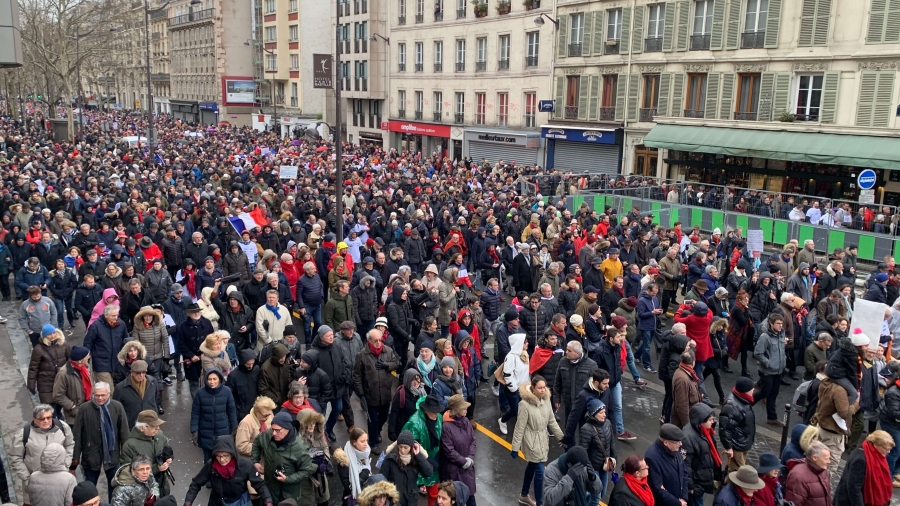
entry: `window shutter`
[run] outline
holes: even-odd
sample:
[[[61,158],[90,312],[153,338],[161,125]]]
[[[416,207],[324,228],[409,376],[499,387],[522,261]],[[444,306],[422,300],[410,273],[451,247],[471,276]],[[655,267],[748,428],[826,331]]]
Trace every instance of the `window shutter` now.
[[[705,111],[704,117],[707,119],[716,119],[717,117],[718,108],[719,86],[721,74],[719,73],[709,73],[707,80]]]
[[[664,4],[665,11],[664,16],[664,24],[662,46],[662,50],[665,52],[671,52],[673,48],[673,44],[675,23],[675,7],[676,5],[673,1],[668,3]]]
[[[566,78],[565,76],[557,76],[556,79],[555,110],[553,114],[555,119],[562,119],[565,107],[565,100]]]
[[[641,74],[631,74],[629,78],[627,100],[627,111],[628,121],[635,122],[638,120],[639,104],[641,78]]]
[[[714,0],[712,23],[712,27],[710,39],[710,50],[721,50],[722,48],[725,13],[725,0]]]
[[[798,46],[804,47],[805,46],[813,46],[813,33],[815,27],[817,0],[803,0],[801,15],[800,28],[798,38]]]
[[[857,111],[856,126],[872,126],[872,116],[875,104],[875,99],[878,77],[879,72],[875,71],[868,72],[864,71],[860,73],[860,84]]]
[[[888,127],[893,110],[893,91],[896,71],[881,71],[878,76],[873,111],[873,118],[872,127]]]
[[[669,116],[669,111],[671,87],[672,73],[664,73],[660,75],[659,94],[657,105],[657,116]]]
[[[721,94],[719,100],[719,119],[723,119],[728,120],[732,119],[732,114],[735,109],[734,104],[735,73],[724,73],[721,78],[722,85]]]
[[[774,92],[772,102],[772,120],[777,119],[784,112],[788,112],[791,90],[790,88],[791,84],[792,74],[781,72],[775,75]]]
[[[815,46],[825,46],[827,42],[830,26],[830,16],[832,0],[818,0],[815,18],[815,27],[813,33],[813,37],[812,44]]]
[[[741,12],[741,2],[738,0],[729,0],[727,8],[727,24],[725,38],[725,49],[732,50],[739,49]]]
[[[768,14],[764,44],[764,48],[776,48],[778,44],[778,39],[780,23],[782,0],[769,0],[768,7]]]
[[[630,46],[631,22],[632,12],[630,7],[622,7],[622,18],[620,42],[619,46],[620,50],[620,54],[625,54],[629,52]],[[624,82],[619,80],[620,84]]]
[[[821,123],[834,123],[835,119],[840,77],[840,72],[825,72],[823,82],[822,96],[820,106],[820,114],[819,118]]]
[[[672,97],[670,103],[670,108],[669,115],[673,117],[682,117],[683,107],[684,80],[685,74],[681,73],[673,74],[672,81]]]
[[[584,75],[579,77],[578,102],[578,120],[587,120],[588,110],[589,77]]]
[[[558,32],[557,55],[559,58],[563,58],[567,57],[567,53],[568,17],[566,16],[559,16],[559,28]]]
[[[888,7],[886,12],[883,42],[886,43],[896,43],[900,42],[900,0],[888,0]]]
[[[596,17],[594,12],[586,12],[584,15],[584,25],[582,42],[582,56],[591,56],[594,21]]]
[[[588,108],[588,121],[595,121],[599,119],[599,97],[601,76],[598,75],[589,77],[590,82]],[[595,24],[598,16],[595,13]]]
[[[676,51],[687,51],[690,32],[690,3],[686,1],[679,1],[677,4],[677,22]]]
[[[775,79],[775,72],[763,72],[761,78],[758,103],[757,116],[758,121],[769,121],[772,117],[773,99]]]
[[[592,54],[595,56],[602,56],[605,44],[605,40],[603,36],[605,24],[605,20],[604,11],[596,11],[594,14],[593,47],[588,49],[592,49]]]
[[[882,43],[884,39],[884,34],[885,22],[887,15],[887,5],[889,0],[871,0],[870,13],[869,17],[866,41],[867,44],[873,44]]]
[[[644,6],[635,6],[633,15],[634,19],[634,29],[631,35],[631,53],[642,53],[643,44],[644,42],[643,38],[644,18]]]
[[[624,121],[626,116],[625,112],[626,110],[626,92],[628,76],[627,74],[618,74],[617,78],[615,116],[615,121]]]

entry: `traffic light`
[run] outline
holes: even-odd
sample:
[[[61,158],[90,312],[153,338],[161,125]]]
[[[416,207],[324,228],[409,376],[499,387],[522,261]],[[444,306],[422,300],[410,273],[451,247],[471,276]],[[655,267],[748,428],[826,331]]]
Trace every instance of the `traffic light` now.
[[[33,99],[33,94],[29,93],[28,95],[28,99]]]
[[[42,95],[40,94],[38,94],[37,99],[40,100],[42,99]]]

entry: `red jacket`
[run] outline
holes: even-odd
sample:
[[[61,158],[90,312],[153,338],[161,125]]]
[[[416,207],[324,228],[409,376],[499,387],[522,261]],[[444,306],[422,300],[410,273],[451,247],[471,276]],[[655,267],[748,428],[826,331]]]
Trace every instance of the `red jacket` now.
[[[709,334],[709,329],[713,318],[713,314],[711,310],[707,310],[707,314],[703,317],[697,316],[692,313],[692,307],[684,304],[683,303],[675,314],[675,321],[678,323],[684,323],[686,327],[686,333],[688,337],[696,342],[696,362],[703,362],[714,356]],[[684,311],[690,313],[688,316],[681,316]]]
[[[784,496],[785,501],[792,501],[797,506],[832,506],[830,477],[827,469],[817,467],[809,463],[807,459],[794,459],[787,462],[788,472]]]

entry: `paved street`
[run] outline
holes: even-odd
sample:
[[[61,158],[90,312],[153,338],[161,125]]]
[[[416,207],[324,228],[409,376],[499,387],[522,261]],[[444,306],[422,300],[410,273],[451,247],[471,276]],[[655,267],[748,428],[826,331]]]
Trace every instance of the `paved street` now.
[[[476,461],[478,472],[478,501],[480,505],[515,505],[526,463],[521,459],[510,458],[508,443],[511,439],[514,423],[510,422],[508,436],[501,435],[497,422],[500,415],[498,404],[488,385],[479,387],[476,416],[478,451]],[[25,388],[23,377],[27,370],[30,350],[26,335],[19,329],[12,303],[0,303],[0,314],[10,319],[6,325],[0,325],[0,424],[6,445],[10,444],[12,434],[29,418],[33,400]],[[177,382],[172,386],[166,387],[163,399],[165,411],[163,431],[174,441],[175,461],[172,470],[176,480],[172,492],[179,501],[183,500],[191,478],[199,467],[202,452],[189,442],[190,398],[187,382]],[[624,417],[626,428],[638,438],[630,443],[617,442],[621,461],[631,453],[643,453],[656,437],[659,425],[658,420],[664,389],[654,373],[643,377],[651,383],[643,388],[636,387],[626,371],[623,382]],[[755,464],[759,453],[766,451],[780,452],[780,435],[769,426],[759,425],[757,439],[749,460]],[[792,387],[783,387],[779,397],[780,414],[799,382],[793,382]],[[78,321],[73,335],[68,337],[69,344],[77,345],[83,341],[83,322]],[[338,437],[337,445],[342,447],[346,441],[346,432],[340,422],[335,431]],[[738,375],[727,375],[723,376],[723,387],[729,392]],[[765,405],[756,405],[757,420],[765,420]],[[333,496],[339,496],[340,487],[335,476],[332,483]],[[561,451],[552,444],[550,459],[555,459]],[[365,418],[354,397],[358,420]],[[717,400],[711,379],[708,386],[713,400]],[[204,489],[198,499],[198,505],[207,499]],[[340,497],[332,497],[331,504],[340,504]],[[900,495],[895,494],[894,504],[900,504]],[[105,486],[101,486],[101,493],[105,493]]]

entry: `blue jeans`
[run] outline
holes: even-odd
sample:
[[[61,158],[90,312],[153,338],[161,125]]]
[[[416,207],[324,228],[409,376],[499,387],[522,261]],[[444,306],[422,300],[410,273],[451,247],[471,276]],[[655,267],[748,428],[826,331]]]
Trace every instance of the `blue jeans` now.
[[[322,325],[322,305],[317,306],[305,306],[306,313],[303,326],[304,327],[305,341],[307,345],[311,344],[314,334],[314,329],[313,324],[315,325],[315,329]],[[339,329],[334,329],[336,333]]]
[[[609,473],[605,471],[599,470],[595,470],[601,482],[601,490],[599,494],[588,493],[589,501],[589,505],[598,505],[600,500],[606,495],[609,479]]]
[[[541,462],[528,462],[525,472],[521,494],[523,496],[528,495],[533,480],[534,483],[534,497],[535,501],[538,505],[542,505],[544,473],[544,464]]]
[[[641,342],[636,354],[636,360],[640,360],[645,369],[651,367],[650,347],[651,347],[654,331],[650,330],[641,330]]]
[[[625,346],[627,354],[626,359],[626,363],[628,368],[633,378],[635,382],[641,379],[640,374],[635,364],[635,357],[631,345],[625,340]]]
[[[616,386],[610,389],[611,395],[610,397],[612,406],[610,407],[617,434],[621,434],[625,431],[622,412],[622,386],[620,381]]]
[[[71,296],[65,299],[61,299],[56,297],[53,298],[57,313],[57,329],[64,330],[64,316],[68,318],[69,324],[72,325],[74,320],[73,301],[73,297]]]
[[[518,406],[521,399],[518,391],[514,392],[510,392],[508,388],[504,385],[500,385],[501,397],[505,396],[509,407],[509,409],[505,411],[501,418],[501,422],[506,422],[513,417],[517,416],[518,412]]]
[[[895,442],[895,446],[891,450],[886,456],[891,476],[893,476],[900,471],[897,464],[900,459],[900,428],[891,424],[881,422],[881,429],[889,433]]]
[[[326,434],[333,432],[333,429],[337,421],[338,416],[342,413],[343,405],[342,398],[338,398],[331,401],[330,400],[331,410],[325,425],[325,430]]]
[[[699,384],[699,391],[703,397],[707,396],[705,385],[705,381],[702,381],[704,368],[705,366],[705,362],[701,362],[697,361],[699,362],[695,362],[694,369],[695,373],[701,380]]]

